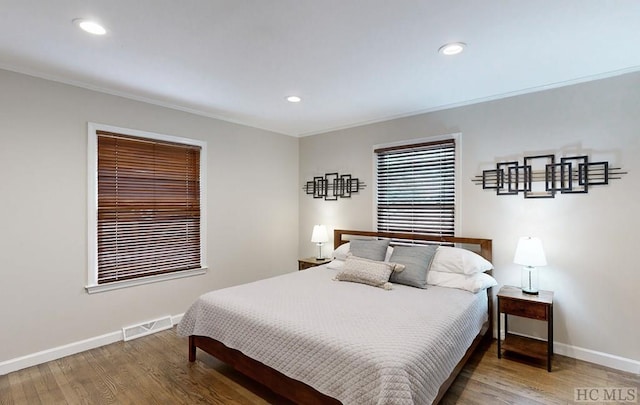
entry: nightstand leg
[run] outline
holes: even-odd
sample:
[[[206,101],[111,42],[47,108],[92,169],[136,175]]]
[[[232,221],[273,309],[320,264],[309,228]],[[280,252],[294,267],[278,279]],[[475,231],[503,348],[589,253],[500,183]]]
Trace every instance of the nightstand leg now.
[[[500,359],[502,358],[501,347],[501,342],[502,338],[501,331],[501,323],[500,302],[500,297],[498,297],[497,302],[498,311],[497,312],[497,346],[498,358]]]
[[[551,373],[552,364],[551,364],[553,352],[553,306],[551,305],[549,309],[548,325],[548,334],[547,363],[547,371]]]

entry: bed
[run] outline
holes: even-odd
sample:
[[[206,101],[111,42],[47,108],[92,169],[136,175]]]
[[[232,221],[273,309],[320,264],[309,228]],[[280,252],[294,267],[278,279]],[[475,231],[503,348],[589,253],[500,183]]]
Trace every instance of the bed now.
[[[428,286],[427,290],[395,284],[390,291],[362,284],[333,281],[337,270],[328,265],[211,292],[200,297],[187,311],[178,328],[178,334],[189,336],[189,361],[195,361],[198,347],[293,402],[302,404],[377,403],[415,404],[439,402],[481,340],[492,338],[492,288],[475,293],[446,287]],[[444,237],[396,233],[336,230],[334,236],[334,248],[356,238],[391,239],[405,243],[414,242],[472,247],[487,261],[491,261],[491,239]]]

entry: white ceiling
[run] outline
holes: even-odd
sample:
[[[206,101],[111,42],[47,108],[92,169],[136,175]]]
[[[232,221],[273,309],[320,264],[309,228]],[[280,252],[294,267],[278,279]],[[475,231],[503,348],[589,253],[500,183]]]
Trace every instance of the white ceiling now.
[[[179,0],[0,0],[0,68],[12,70],[295,136],[306,135],[598,78],[640,70],[640,0]],[[98,19],[108,30],[107,36],[97,37],[81,32],[71,21],[77,17]],[[442,44],[459,40],[469,44],[462,55],[446,57],[436,52]],[[300,95],[304,100],[296,105],[285,101],[285,95]]]

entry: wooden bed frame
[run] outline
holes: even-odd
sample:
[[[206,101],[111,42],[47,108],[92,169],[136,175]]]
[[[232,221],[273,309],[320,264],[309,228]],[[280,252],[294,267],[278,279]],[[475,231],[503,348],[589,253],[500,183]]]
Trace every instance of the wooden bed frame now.
[[[338,400],[321,393],[305,383],[291,378],[268,366],[245,355],[239,351],[228,347],[222,343],[209,337],[192,335],[189,339],[189,361],[193,363],[196,359],[196,348],[199,348],[231,366],[243,374],[266,386],[274,392],[298,404],[342,404]],[[352,236],[424,241],[435,244],[467,244],[479,247],[478,253],[486,259],[492,261],[492,241],[488,239],[449,237],[441,237],[401,233],[376,232],[345,230],[334,230],[334,249],[349,241],[345,236]],[[487,290],[488,299],[488,320],[484,325],[461,360],[440,388],[434,403],[438,403],[442,398],[470,357],[483,339],[492,339],[493,326],[493,293],[491,289]]]

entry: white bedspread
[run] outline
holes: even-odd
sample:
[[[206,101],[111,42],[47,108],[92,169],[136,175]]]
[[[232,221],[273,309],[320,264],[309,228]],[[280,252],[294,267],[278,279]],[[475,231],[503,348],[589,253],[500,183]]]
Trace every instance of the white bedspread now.
[[[440,386],[463,356],[487,317],[487,301],[485,292],[474,294],[466,291],[432,286],[425,290],[397,284],[392,291],[355,283],[332,281],[336,271],[322,266],[204,294],[187,311],[178,327],[178,334],[208,336],[324,393],[339,400],[344,404],[431,404]]]

